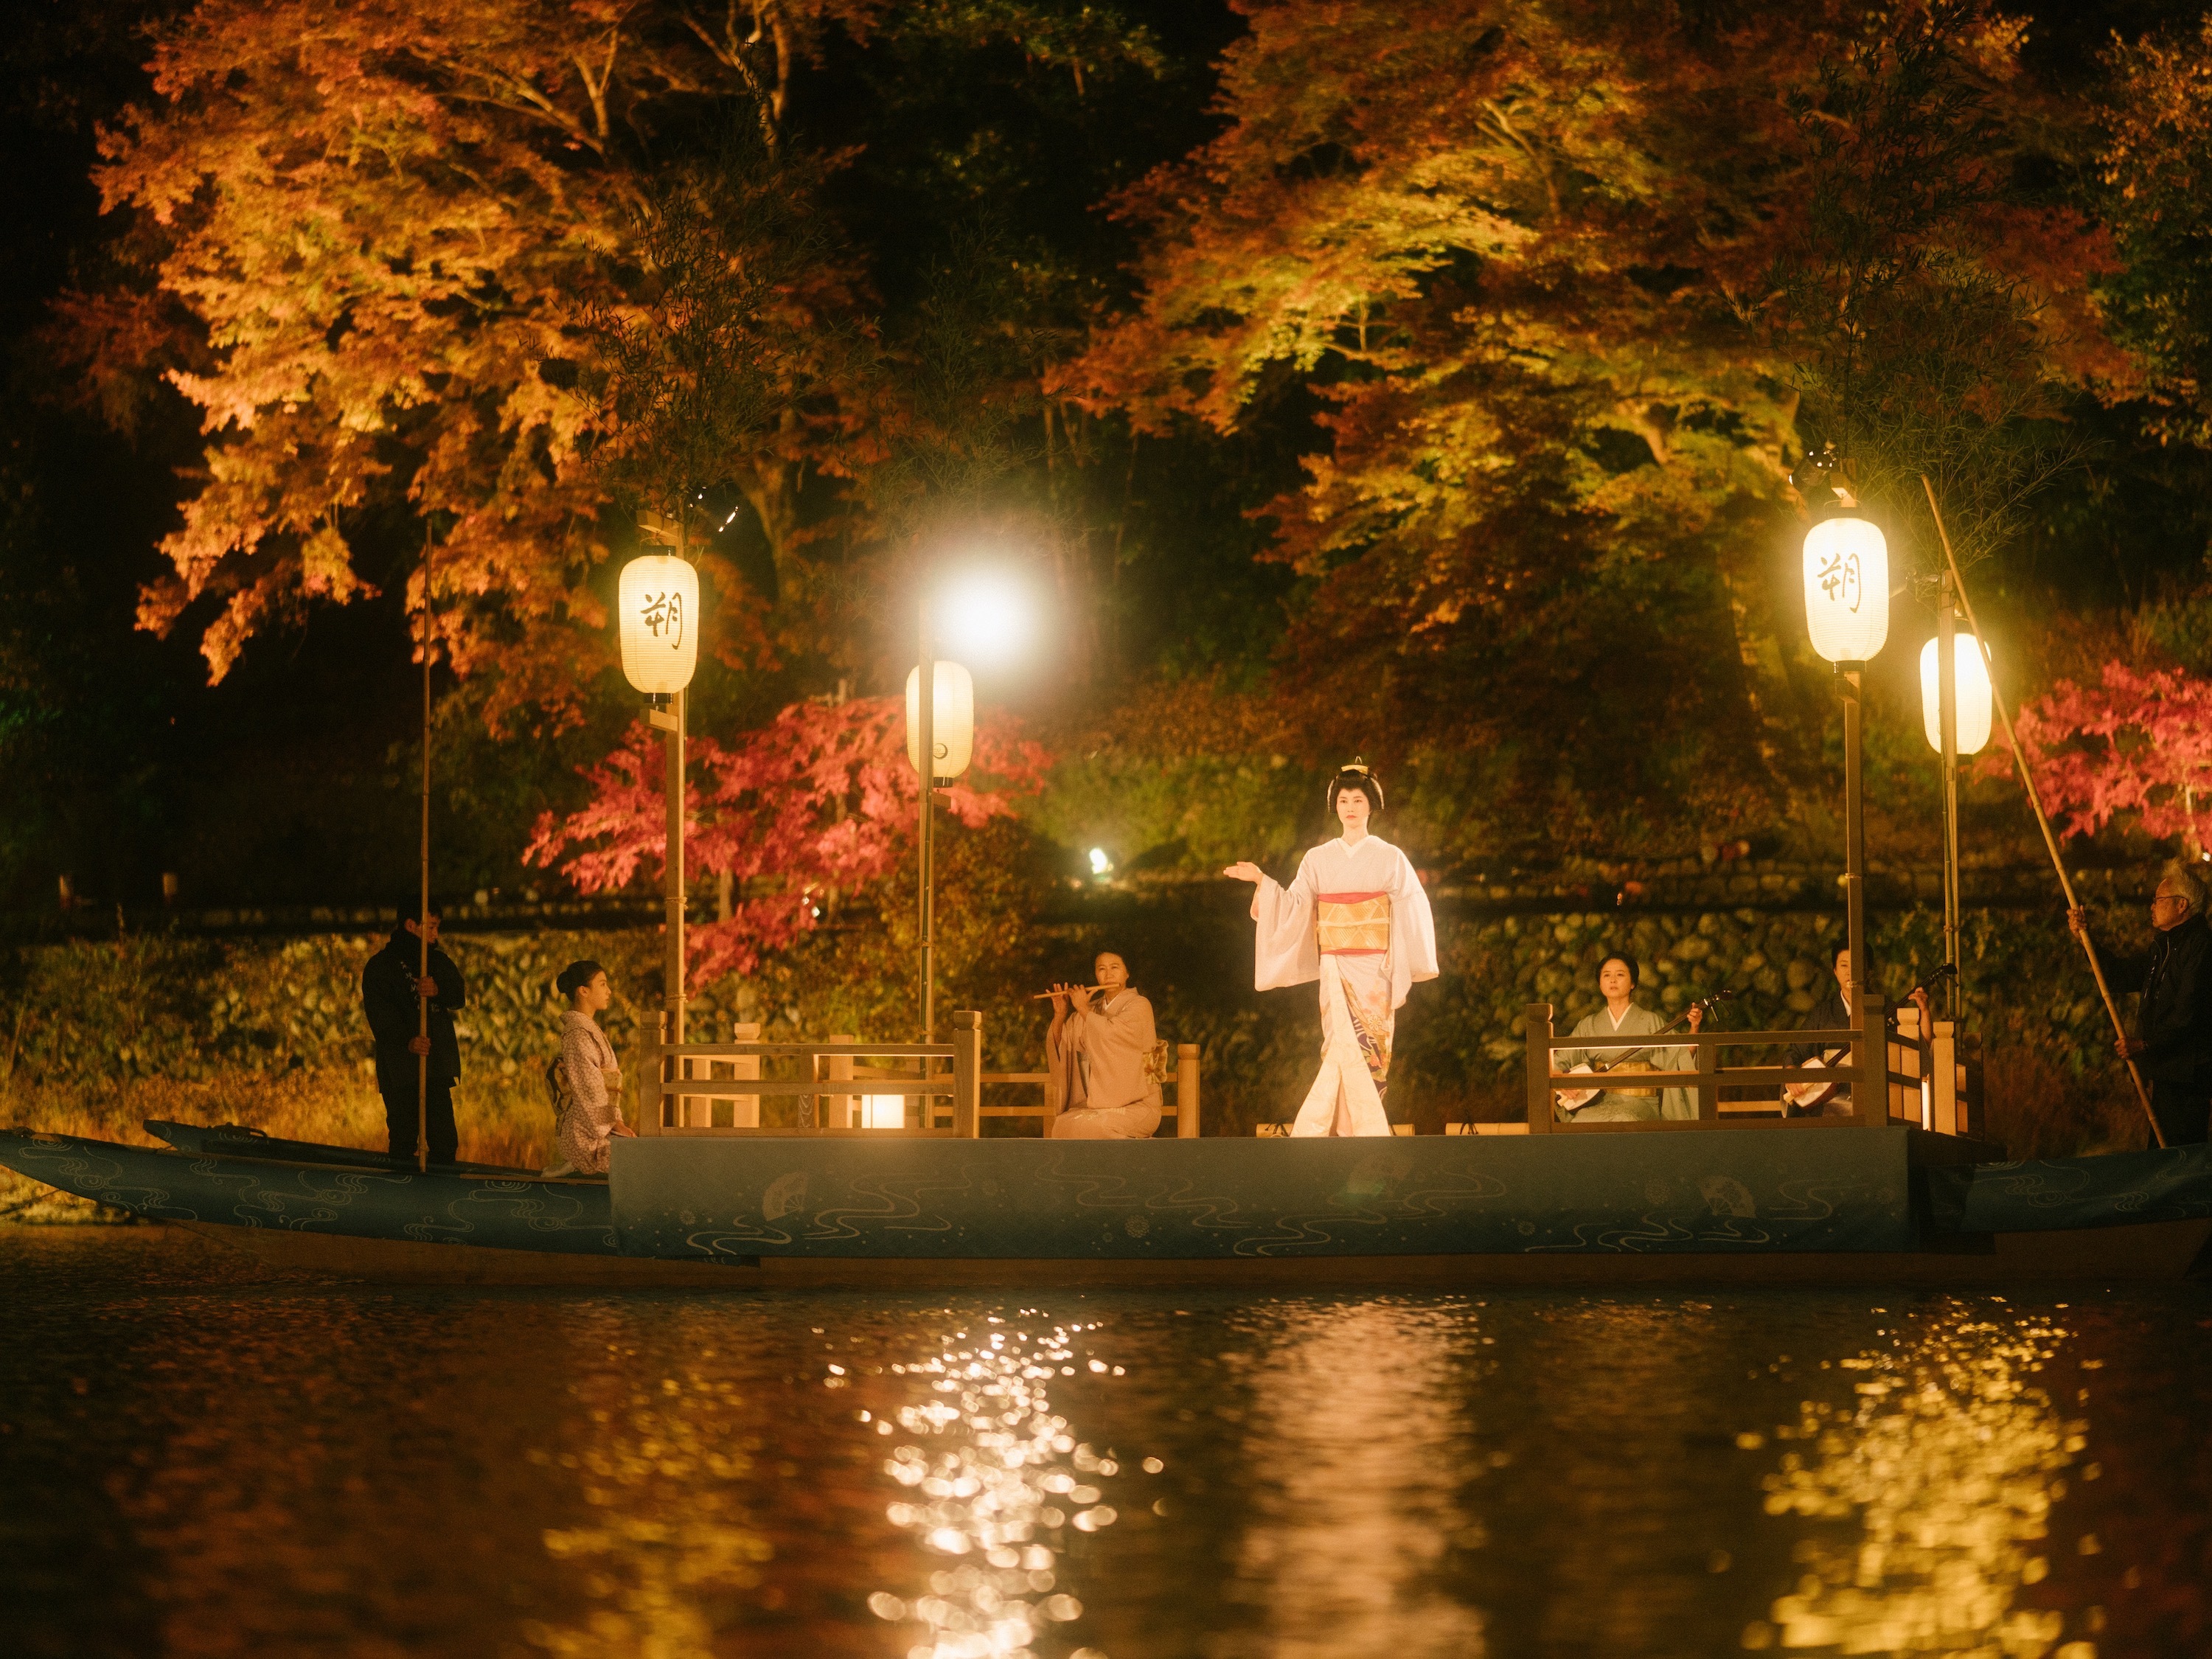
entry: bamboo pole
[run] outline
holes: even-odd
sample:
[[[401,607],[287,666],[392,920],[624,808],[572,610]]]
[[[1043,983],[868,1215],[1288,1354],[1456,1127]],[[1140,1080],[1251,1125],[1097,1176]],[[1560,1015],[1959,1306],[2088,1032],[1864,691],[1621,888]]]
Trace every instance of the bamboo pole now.
[[[419,944],[418,993],[418,1038],[424,1046],[417,1056],[418,1086],[417,1171],[428,1173],[427,1132],[429,1079],[429,998],[422,992],[419,983],[430,976],[430,793],[431,776],[432,654],[431,587],[434,535],[426,531],[422,633],[422,775],[420,805],[420,895],[416,928]]]
[[[921,791],[918,824],[918,919],[922,1042],[934,1042],[933,812],[936,734],[934,726],[934,662],[930,605],[927,590],[928,571],[925,563],[921,596],[918,608],[917,731]]]
[[[1992,702],[2060,883],[2070,917],[2080,906],[2008,708],[1993,672],[1990,677]],[[1930,480],[1923,473],[1921,478],[1945,555],[1952,585],[1978,647],[1985,640],[1966,591]],[[2076,936],[2085,951],[2093,976],[2117,1035],[2124,1045],[2126,1031],[2086,925]],[[2148,1091],[2134,1058],[2124,1054],[2124,1060],[2156,1146],[2162,1149],[2167,1145],[2152,1109]]]

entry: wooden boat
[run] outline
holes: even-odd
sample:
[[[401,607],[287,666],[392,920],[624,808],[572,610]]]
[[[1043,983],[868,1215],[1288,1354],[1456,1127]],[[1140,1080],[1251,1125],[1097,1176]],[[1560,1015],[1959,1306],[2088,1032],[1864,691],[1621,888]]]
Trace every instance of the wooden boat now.
[[[643,1138],[617,1143],[611,1182],[467,1167],[418,1171],[380,1155],[161,1126],[180,1146],[160,1149],[0,1131],[0,1164],[67,1191],[246,1249],[274,1265],[356,1278],[432,1281],[669,1285],[709,1289],[1062,1285],[1291,1289],[1336,1284],[1421,1286],[1881,1283],[1972,1285],[2042,1278],[2112,1280],[2180,1278],[2199,1268],[2212,1237],[2212,1151],[2203,1148],[2021,1164],[1975,1163],[1972,1144],[1901,1126],[1839,1133],[1745,1126],[1692,1134],[1109,1142],[830,1134]]]

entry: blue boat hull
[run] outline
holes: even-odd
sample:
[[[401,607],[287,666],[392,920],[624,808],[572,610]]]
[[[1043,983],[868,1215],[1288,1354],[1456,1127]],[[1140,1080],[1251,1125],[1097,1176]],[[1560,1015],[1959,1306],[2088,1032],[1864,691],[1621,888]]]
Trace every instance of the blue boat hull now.
[[[1912,1200],[1914,1130],[1722,1131],[1692,1133],[1278,1140],[952,1140],[841,1137],[645,1138],[618,1143],[611,1167],[612,1207],[626,1254],[648,1257],[883,1258],[1158,1261],[1364,1256],[1907,1252],[1919,1243]]]

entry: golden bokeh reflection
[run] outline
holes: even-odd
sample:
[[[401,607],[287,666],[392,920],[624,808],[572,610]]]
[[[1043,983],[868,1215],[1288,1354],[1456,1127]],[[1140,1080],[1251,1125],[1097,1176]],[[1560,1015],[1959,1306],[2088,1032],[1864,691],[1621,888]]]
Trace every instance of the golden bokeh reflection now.
[[[2049,1511],[2067,1490],[2063,1472],[2082,1447],[2083,1424],[2066,1421],[2033,1380],[2069,1334],[2045,1317],[1954,1305],[1884,1333],[1892,1343],[1836,1362],[1862,1375],[1849,1407],[1806,1401],[1797,1421],[1776,1428],[1775,1440],[1794,1444],[1765,1480],[1766,1512],[1816,1523],[1796,1547],[1799,1582],[1743,1633],[1744,1647],[1804,1652],[1947,1656],[1972,1659],[2096,1659],[2094,1643],[2068,1632],[2063,1612],[2016,1605],[2020,1590],[2046,1574]]]
[[[1218,1636],[1206,1650],[1216,1659],[1334,1659],[1360,1653],[1407,1659],[1475,1659],[1486,1650],[1483,1617],[1448,1588],[1450,1557],[1486,1542],[1480,1524],[1461,1507],[1459,1494],[1472,1451],[1455,1386],[1467,1364],[1454,1345],[1466,1337],[1462,1315],[1382,1303],[1327,1304],[1293,1312],[1249,1370],[1252,1405],[1238,1461],[1263,1477],[1237,1551],[1233,1596],[1253,1610],[1254,1626]]]
[[[1119,1518],[1105,1489],[1121,1466],[1077,1437],[1067,1419],[1053,1412],[1048,1386],[1060,1376],[1115,1369],[1076,1351],[1083,1328],[1036,1316],[1008,1322],[992,1317],[951,1335],[934,1357],[889,1368],[924,1385],[923,1395],[877,1425],[887,1445],[882,1470],[902,1491],[886,1510],[889,1520],[912,1536],[929,1563],[920,1581],[878,1590],[867,1599],[872,1612],[914,1632],[907,1659],[1042,1659],[1070,1650],[1054,1631],[1082,1617],[1083,1607],[1065,1581],[1061,1565],[1067,1532],[1097,1533]],[[1105,1659],[1096,1649],[1075,1648],[1070,1659]]]

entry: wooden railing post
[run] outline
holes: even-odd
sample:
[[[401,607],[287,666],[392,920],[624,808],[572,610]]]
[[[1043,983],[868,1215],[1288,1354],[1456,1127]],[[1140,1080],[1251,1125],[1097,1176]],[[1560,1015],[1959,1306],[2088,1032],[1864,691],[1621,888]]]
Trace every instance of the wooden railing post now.
[[[641,1023],[644,1034],[637,1073],[638,1085],[639,1121],[636,1127],[639,1136],[660,1136],[664,1127],[666,1030],[667,1013],[658,1010]]]
[[[1719,1044],[1700,1042],[1694,1050],[1694,1064],[1701,1080],[1694,1086],[1697,1119],[1702,1123],[1717,1123],[1719,1116],[1717,1074]]]
[[[1547,1133],[1553,1128],[1553,1091],[1549,1079],[1553,1064],[1550,1043],[1553,1035],[1553,1006],[1549,1004],[1524,1005],[1523,1026],[1527,1044],[1527,1107],[1528,1133]]]
[[[1931,1104],[1929,1127],[1936,1133],[1958,1136],[1965,1132],[1960,1118],[1955,1022],[1948,1020],[1932,1021],[1932,1032],[1928,1047],[1928,1067]]]
[[[959,1138],[976,1138],[980,1133],[980,1081],[981,1068],[981,1015],[978,1010],[956,1010],[952,1015],[953,1079],[953,1133]]]
[[[1854,1105],[1863,1126],[1887,1127],[1889,1122],[1889,1082],[1887,1060],[1887,1008],[1883,999],[1877,994],[1862,994],[1857,1006],[1858,1037],[1853,1045],[1855,1063],[1859,1068],[1859,1077],[1853,1088]]]
[[[826,1094],[821,1097],[822,1109],[816,1127],[833,1128],[857,1127],[854,1122],[856,1097],[849,1094]],[[818,1056],[817,1077],[823,1075],[822,1068],[825,1066],[828,1081],[848,1081],[854,1077],[853,1057],[849,1055]],[[853,1045],[860,1041],[855,1034],[833,1034],[829,1040],[832,1045]]]
[[[732,1097],[732,1126],[740,1127],[759,1127],[763,1102],[760,1096]],[[761,1058],[757,1055],[735,1057],[732,1062],[732,1080],[759,1080],[761,1074]],[[732,1041],[740,1043],[757,1042],[760,1039],[761,1027],[757,1022],[732,1022]]]
[[[1177,1138],[1197,1138],[1200,1135],[1200,1047],[1194,1043],[1179,1044],[1176,1079],[1177,1097]]]

